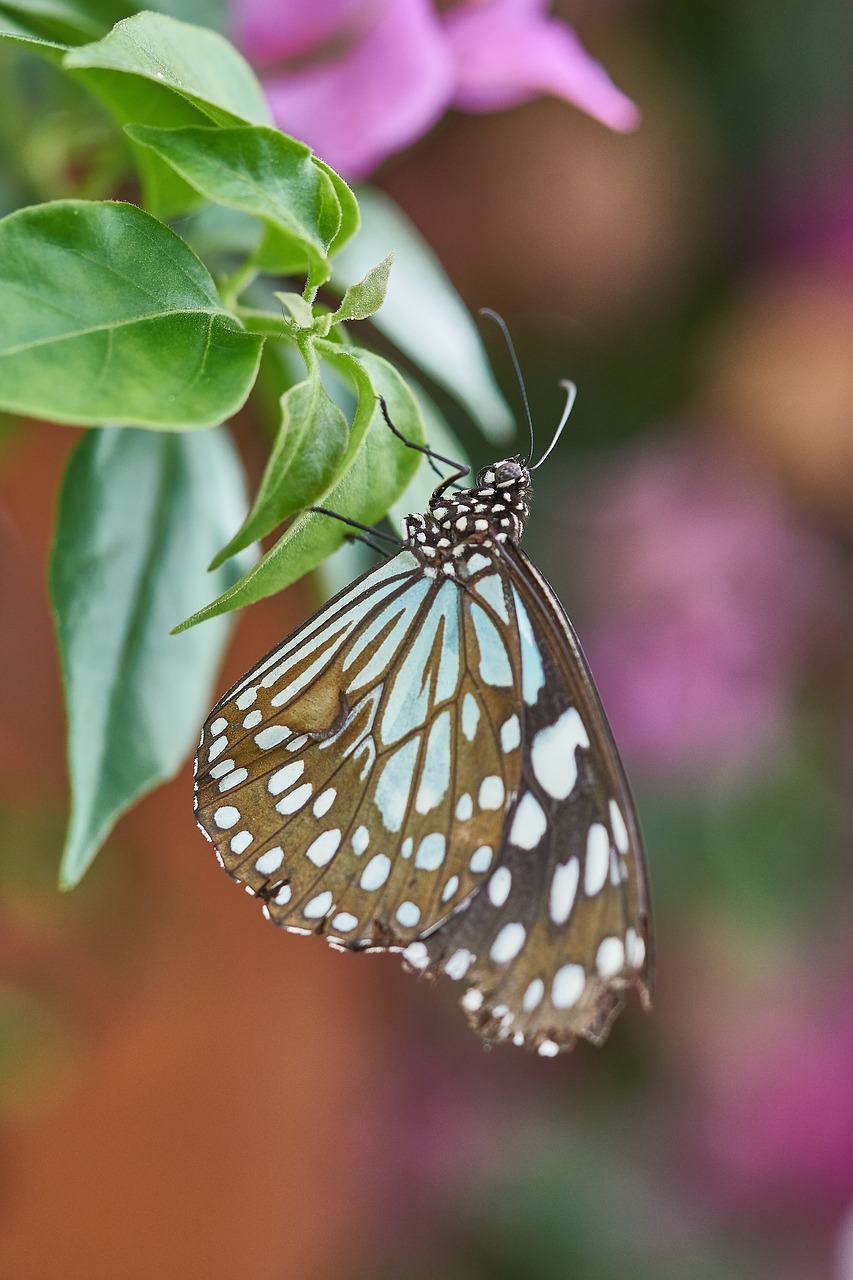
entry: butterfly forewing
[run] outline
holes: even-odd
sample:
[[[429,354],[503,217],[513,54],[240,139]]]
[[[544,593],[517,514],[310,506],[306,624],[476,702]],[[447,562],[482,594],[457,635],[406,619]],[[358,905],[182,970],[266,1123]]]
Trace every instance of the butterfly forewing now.
[[[274,923],[298,932],[324,933],[333,944],[352,949],[401,949],[412,968],[461,981],[468,1018],[486,1040],[511,1040],[550,1056],[581,1036],[600,1043],[631,987],[648,1003],[651,944],[642,845],[628,784],[578,641],[554,592],[517,545],[527,514],[529,472],[514,458],[481,472],[477,486],[448,499],[436,494],[427,513],[404,520],[408,548],[354,582],[253,668],[218,704],[205,724],[197,762],[197,818],[228,872],[261,898]]]
[[[229,871],[264,899],[269,916],[285,927],[325,933],[349,947],[402,947],[441,922],[483,882],[500,843],[507,800],[516,790],[521,767],[520,741],[509,747],[500,727],[512,720],[518,695],[512,665],[488,601],[475,605],[454,581],[425,579],[411,554],[405,551],[336,598],[280,648],[267,657],[218,703],[206,724],[200,754],[209,758],[198,779],[197,817]],[[461,863],[455,851],[471,849]]]

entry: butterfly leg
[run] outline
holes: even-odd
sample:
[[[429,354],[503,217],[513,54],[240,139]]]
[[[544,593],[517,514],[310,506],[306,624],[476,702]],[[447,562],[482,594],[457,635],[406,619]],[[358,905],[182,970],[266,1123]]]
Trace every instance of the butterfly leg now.
[[[426,456],[429,464],[442,481],[440,488],[441,493],[452,484],[463,477],[469,475],[470,467],[457,461],[438,454],[427,446],[420,445],[409,440],[395,425],[390,416],[386,402],[382,396],[377,397],[384,418],[390,430],[405,446]],[[454,473],[445,481],[435,462],[442,462],[454,469]]]

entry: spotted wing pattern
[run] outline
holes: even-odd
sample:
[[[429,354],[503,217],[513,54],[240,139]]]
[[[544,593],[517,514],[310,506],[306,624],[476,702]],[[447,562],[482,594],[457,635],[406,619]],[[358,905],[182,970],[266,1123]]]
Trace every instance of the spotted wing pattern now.
[[[197,789],[197,817],[229,872],[262,898],[274,922],[292,930],[320,932],[347,947],[404,947],[457,909],[483,883],[501,839],[507,798],[515,794],[521,769],[520,739],[510,740],[506,726],[517,725],[515,676],[486,601],[476,603],[478,576],[472,575],[470,596],[454,580],[425,578],[411,552],[403,551],[345,591],[252,670],[214,709],[203,733]]]
[[[431,974],[445,973],[466,983],[462,1003],[472,1024],[486,1039],[535,1046],[544,1057],[556,1054],[580,1036],[602,1043],[629,990],[635,987],[648,1007],[650,994],[649,914],[642,848],[630,792],[587,665],[574,632],[550,586],[519,549],[508,545],[503,552],[510,568],[520,650],[522,695],[520,708],[522,771],[519,789],[508,809],[502,840],[490,879],[466,912],[458,914],[403,953],[412,966]]]
[[[476,488],[448,499],[437,493],[427,513],[406,518],[407,548],[353,583],[255,666],[214,708],[203,730],[196,766],[196,818],[230,874],[263,900],[265,913],[286,930],[324,934],[335,947],[402,951],[410,966],[432,977],[443,973],[463,985],[462,1004],[474,1028],[488,1041],[510,1040],[549,1056],[571,1046],[579,1035],[601,1043],[631,987],[649,1004],[650,936],[642,846],[629,787],[577,638],[555,594],[517,545],[527,513],[529,477],[524,464],[513,458],[479,474]]]

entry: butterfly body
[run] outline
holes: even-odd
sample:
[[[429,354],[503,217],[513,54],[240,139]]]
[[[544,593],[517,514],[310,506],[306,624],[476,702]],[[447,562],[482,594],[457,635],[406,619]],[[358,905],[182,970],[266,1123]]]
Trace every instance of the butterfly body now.
[[[197,760],[196,818],[229,873],[262,899],[269,918],[290,931],[319,933],[344,950],[400,950],[411,967],[431,977],[444,973],[464,985],[462,1004],[472,1025],[489,1042],[512,1041],[549,1056],[571,1046],[579,1035],[600,1043],[631,987],[648,1003],[650,960],[648,908],[641,841],[632,800],[603,711],[573,630],[555,594],[518,546],[528,513],[530,475],[524,462],[511,458],[481,471],[474,489],[433,496],[428,512],[405,517],[405,549],[350,585],[258,664],[220,700],[205,724]]]

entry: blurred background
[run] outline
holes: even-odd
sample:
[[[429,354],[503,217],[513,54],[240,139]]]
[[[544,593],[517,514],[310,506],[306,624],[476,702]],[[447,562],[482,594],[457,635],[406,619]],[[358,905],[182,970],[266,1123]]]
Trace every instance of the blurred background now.
[[[853,12],[847,0],[577,0],[553,6],[643,111],[640,131],[619,136],[562,102],[544,98],[494,115],[447,114],[420,143],[386,161],[372,177],[420,228],[469,306],[501,309],[514,335],[543,446],[561,410],[560,377],[578,382],[578,403],[560,447],[540,472],[526,546],[563,597],[583,640],[637,795],[649,855],[659,967],[654,1014],[628,1008],[604,1048],[536,1061],[511,1048],[487,1052],[466,1028],[452,988],[418,983],[393,958],[339,956],[318,941],[279,935],[219,871],[191,819],[189,770],[127,817],[79,889],[61,898],[54,887],[67,803],[60,690],[44,578],[56,490],[74,431],[58,426],[5,433],[0,453],[0,1271],[14,1277],[326,1277],[349,1280],[853,1280],[853,672],[850,549],[853,522]],[[303,616],[310,602],[305,586],[252,609],[237,631],[222,689]],[[458,416],[453,424],[479,464],[492,452]],[[508,397],[516,396],[505,352],[486,335]]]

